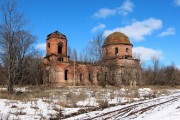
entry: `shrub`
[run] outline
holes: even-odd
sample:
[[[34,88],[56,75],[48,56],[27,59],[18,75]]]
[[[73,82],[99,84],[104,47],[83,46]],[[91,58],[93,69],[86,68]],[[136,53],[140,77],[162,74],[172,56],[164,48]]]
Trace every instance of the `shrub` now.
[[[108,107],[109,106],[108,101],[107,99],[103,100],[100,100],[98,101],[100,109],[101,108],[103,108],[103,109]]]

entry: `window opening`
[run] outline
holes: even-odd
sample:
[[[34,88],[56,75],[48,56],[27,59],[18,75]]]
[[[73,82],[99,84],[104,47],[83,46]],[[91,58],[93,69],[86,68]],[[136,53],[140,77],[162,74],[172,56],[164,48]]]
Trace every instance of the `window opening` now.
[[[65,70],[65,77],[64,75],[65,78],[63,79],[68,80],[68,70]]]
[[[97,73],[97,77],[96,75],[97,78],[97,81],[99,81],[99,73]]]
[[[91,74],[89,72],[89,81],[91,81]]]
[[[81,75],[80,73],[80,81],[82,81],[83,77],[82,73]]]
[[[58,58],[57,60],[61,62],[63,62],[63,58]]]
[[[58,46],[58,53],[61,54],[62,54],[62,43],[59,43]]]
[[[116,46],[115,50],[115,54],[117,57],[118,53],[118,48]]]
[[[126,48],[126,55],[129,55],[129,48]]]
[[[48,41],[48,48],[50,48],[50,43]]]

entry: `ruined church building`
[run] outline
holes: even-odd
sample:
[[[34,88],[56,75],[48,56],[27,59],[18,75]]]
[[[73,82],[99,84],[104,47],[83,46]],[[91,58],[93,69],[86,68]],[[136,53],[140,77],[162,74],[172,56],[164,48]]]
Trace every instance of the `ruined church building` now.
[[[43,82],[48,83],[60,85],[99,85],[103,83],[101,82],[105,82],[105,84],[116,85],[135,85],[140,83],[141,79],[141,70],[140,63],[139,59],[134,59],[132,56],[132,48],[133,46],[130,41],[128,37],[124,34],[120,32],[115,32],[106,37],[104,43],[102,47],[102,58],[99,62],[94,64],[86,63],[78,61],[75,62],[70,60],[68,55],[67,54],[67,40],[66,36],[61,33],[57,31],[47,35],[46,44],[46,55],[44,58],[44,67]]]

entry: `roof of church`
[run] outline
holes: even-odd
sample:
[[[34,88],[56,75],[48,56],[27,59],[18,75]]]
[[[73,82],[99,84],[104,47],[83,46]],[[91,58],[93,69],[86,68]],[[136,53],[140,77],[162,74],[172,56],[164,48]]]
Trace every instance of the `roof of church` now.
[[[111,45],[124,44],[128,45],[132,45],[130,42],[129,38],[124,34],[120,32],[116,32],[112,33],[108,36],[106,38],[104,42],[103,46]]]
[[[65,38],[66,38],[66,36],[60,32],[58,31],[54,31],[56,32],[51,33],[48,35],[47,36],[47,40],[52,37]]]

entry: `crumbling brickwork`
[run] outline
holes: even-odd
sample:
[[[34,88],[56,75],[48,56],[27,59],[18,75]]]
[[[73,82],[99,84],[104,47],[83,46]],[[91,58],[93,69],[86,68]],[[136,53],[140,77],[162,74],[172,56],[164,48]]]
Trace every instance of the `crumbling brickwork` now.
[[[141,78],[141,71],[140,62],[138,59],[134,59],[132,56],[132,49],[133,45],[130,42],[129,38],[124,34],[119,32],[115,32],[111,34],[106,38],[102,47],[102,59],[100,62],[93,64],[80,62],[76,61],[77,62],[71,61],[69,60],[69,56],[67,56],[67,41],[66,36],[61,33],[57,31],[52,33],[47,36],[46,45],[46,55],[44,58],[44,70],[45,72],[44,79],[49,83],[61,85],[98,85],[103,82],[105,82],[108,84],[116,85],[127,84],[137,84],[140,82]]]

